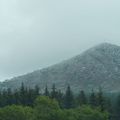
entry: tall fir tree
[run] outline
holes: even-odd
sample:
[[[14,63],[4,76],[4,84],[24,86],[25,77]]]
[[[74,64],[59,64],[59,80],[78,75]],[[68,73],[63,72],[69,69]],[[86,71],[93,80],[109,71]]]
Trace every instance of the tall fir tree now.
[[[26,104],[26,89],[23,82],[22,82],[20,90],[20,103],[24,105]]]
[[[34,92],[35,90],[35,96],[41,95],[40,94],[40,89],[38,85],[35,85]]]
[[[59,90],[57,96],[57,100],[61,108],[65,107],[63,105],[64,100],[63,97],[63,92],[62,94],[61,90]]]
[[[97,104],[100,108],[102,112],[103,111],[105,110],[105,96],[104,98],[103,93],[101,88],[100,86],[99,91],[97,94]]]
[[[33,103],[36,98],[35,95],[35,93],[34,89],[29,88],[27,94],[27,102],[28,100],[27,105],[29,106],[33,106]]]
[[[0,91],[0,107],[2,107],[3,98],[1,89]]]
[[[64,98],[64,107],[68,109],[75,107],[74,106],[74,98],[73,94],[69,85],[68,85]]]
[[[7,99],[7,92],[8,91],[4,90],[2,92],[2,99],[3,103],[2,101],[2,107],[6,106],[7,104],[8,106]]]
[[[16,105],[20,104],[20,98],[21,100],[20,95],[20,91],[17,89],[15,89],[13,93],[14,104],[16,104]]]
[[[46,85],[44,93],[45,96],[49,96],[48,86]]]
[[[106,106],[105,107],[106,109],[109,113],[109,120],[113,120],[114,114],[114,110],[113,105],[110,98],[108,98],[110,97],[106,98],[105,104]]]
[[[120,120],[120,95],[118,95],[116,102],[115,108],[115,112],[116,120]]]
[[[7,91],[7,103],[8,105],[12,105],[13,103],[13,96],[11,88],[8,88]]]
[[[57,99],[57,91],[55,85],[56,84],[53,84],[51,93],[50,97],[53,99]]]
[[[79,105],[82,105],[87,104],[87,98],[84,91],[83,90],[81,91],[80,92],[77,99]]]
[[[92,107],[96,107],[97,105],[97,98],[95,93],[93,89],[92,92],[90,95],[89,99],[89,103]]]

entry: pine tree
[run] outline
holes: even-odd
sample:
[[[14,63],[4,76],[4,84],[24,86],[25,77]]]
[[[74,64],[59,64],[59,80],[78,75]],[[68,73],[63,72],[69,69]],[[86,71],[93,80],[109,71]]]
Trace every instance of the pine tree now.
[[[87,104],[87,98],[83,90],[81,91],[80,92],[77,99],[78,100],[78,104],[81,105]]]
[[[63,108],[63,100],[64,102],[63,97],[63,92],[62,94],[61,90],[59,90],[57,96],[57,100],[61,108]]]
[[[120,95],[118,95],[116,102],[115,111],[116,109],[115,113],[116,111],[116,120],[119,120],[120,118]]]
[[[74,98],[73,94],[69,85],[68,85],[64,99],[64,104],[65,108],[69,109],[74,107]]]
[[[35,89],[35,96],[41,95],[40,94],[40,89],[38,85],[36,85],[34,89]]]
[[[90,95],[89,100],[89,104],[94,107],[97,106],[97,100],[96,95],[92,89],[92,93]]]
[[[13,96],[12,92],[10,88],[8,88],[7,91],[7,97],[6,95],[7,99],[7,103],[8,105],[12,105],[13,103]]]
[[[99,87],[99,92],[97,94],[97,104],[100,108],[102,112],[103,111],[105,110],[105,99],[103,95],[102,89],[100,88]]]
[[[23,82],[22,82],[20,90],[20,103],[24,105],[26,104],[26,95],[25,97],[26,93],[26,90]]]
[[[112,109],[114,109],[110,98],[108,97],[106,100],[106,104],[105,102],[106,107],[105,105],[107,111],[109,112],[109,120],[112,120],[114,115],[114,110]]]
[[[20,104],[20,90],[19,92],[16,88],[16,90],[14,90],[13,94],[13,98],[14,104],[17,104],[15,105]]]
[[[51,93],[51,97],[52,99],[56,99],[57,97],[57,93],[56,89],[55,84],[53,84]]]
[[[44,94],[45,96],[49,96],[49,93],[47,85],[46,86]]]
[[[8,91],[4,90],[2,92],[2,107],[3,107],[7,105],[8,105],[7,102],[7,92]]]
[[[36,99],[35,94],[35,93],[34,89],[29,88],[27,96],[27,105],[29,106],[33,106],[34,100]]]
[[[2,107],[3,98],[2,93],[2,91],[0,91],[0,107]]]

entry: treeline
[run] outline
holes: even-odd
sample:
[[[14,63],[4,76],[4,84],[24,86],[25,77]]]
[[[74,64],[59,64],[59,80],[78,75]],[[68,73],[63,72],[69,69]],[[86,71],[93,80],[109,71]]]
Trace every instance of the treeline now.
[[[106,113],[106,110],[109,114],[109,119],[114,120],[119,120],[120,116],[120,96],[118,95],[117,99],[111,100],[111,97],[109,97],[103,93],[101,87],[98,92],[94,92],[94,90],[92,90],[88,95],[88,93],[86,94],[83,90],[78,93],[80,94],[76,95],[74,94],[71,89],[70,86],[67,87],[65,93],[62,93],[59,89],[58,91],[54,83],[53,87],[52,85],[52,89],[50,92],[47,87],[47,85],[44,91],[45,92],[40,92],[40,88],[37,86],[36,85],[34,89],[28,88],[26,88],[22,82],[20,89],[14,90],[14,91],[9,88],[9,89],[0,91],[0,104],[1,110],[3,110],[8,108],[10,108],[5,106],[16,105],[17,105],[18,109],[22,108],[19,106],[28,106],[28,109],[30,106],[31,110],[34,106],[34,102],[38,96],[45,96],[51,100],[53,100],[55,99],[58,103],[61,110],[67,109],[68,110],[75,109],[75,110],[79,108],[79,107],[84,109],[84,108],[92,110],[97,110],[102,113]],[[86,108],[85,106],[86,106],[90,106]],[[103,120],[101,119],[96,119],[99,120]],[[16,106],[12,106],[15,107],[16,110]],[[43,120],[45,119],[41,119],[39,120]],[[80,106],[84,106],[85,107],[82,107]],[[52,120],[51,118],[50,120]],[[81,118],[80,120],[82,120]]]
[[[0,120],[108,120],[108,113],[104,111],[105,112],[100,112],[102,111],[98,108],[94,108],[94,110],[92,107],[85,105],[80,107],[69,109],[61,109],[58,103],[55,99],[52,99],[48,97],[44,96],[39,96],[35,101],[33,107],[32,107],[17,105],[5,106],[7,107],[0,108]]]

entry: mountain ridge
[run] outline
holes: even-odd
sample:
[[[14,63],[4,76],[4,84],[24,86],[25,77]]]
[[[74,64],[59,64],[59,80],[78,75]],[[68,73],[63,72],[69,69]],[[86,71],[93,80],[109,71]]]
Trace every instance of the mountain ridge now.
[[[21,87],[20,86],[22,82],[28,87],[32,87],[36,85],[39,85],[42,90],[44,89],[47,84],[49,90],[52,86],[52,84],[55,84],[57,88],[63,90],[63,92],[68,84],[69,84],[73,90],[77,92],[78,91],[82,89],[88,91],[92,90],[93,89],[97,89],[101,86],[104,91],[116,92],[120,91],[120,46],[115,45],[107,43],[102,43],[87,50],[81,54],[74,57],[68,60],[64,60],[63,62],[50,66],[49,67],[34,71],[34,72],[16,77],[12,79],[1,83],[0,86],[2,88],[12,88],[17,89],[15,88]]]

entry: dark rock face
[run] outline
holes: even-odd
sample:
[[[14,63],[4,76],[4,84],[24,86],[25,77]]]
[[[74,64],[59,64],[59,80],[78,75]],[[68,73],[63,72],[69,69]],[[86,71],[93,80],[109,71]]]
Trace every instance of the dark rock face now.
[[[42,90],[44,89],[46,85],[50,88],[51,88],[52,84],[55,84],[57,88],[63,90],[63,92],[68,84],[69,84],[74,92],[78,92],[82,89],[86,91],[90,91],[93,89],[97,90],[101,86],[103,90],[107,92],[116,92],[120,91],[120,47],[115,45],[112,45],[107,43],[103,43],[90,49],[79,55],[63,62],[41,70],[38,70],[34,72],[21,76],[17,77],[5,82],[1,83],[1,88],[18,88],[20,87],[22,82],[28,87],[34,87],[35,85],[39,85]]]

